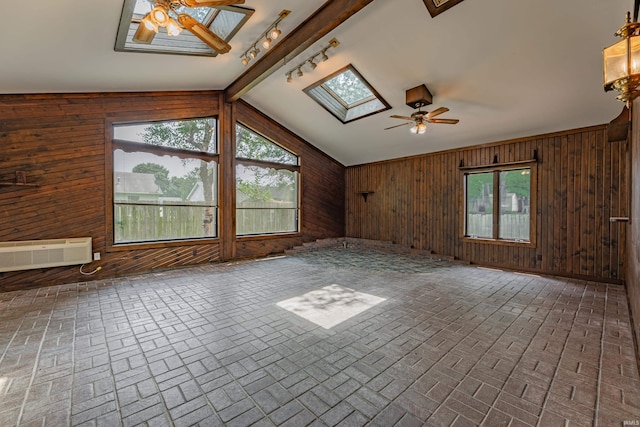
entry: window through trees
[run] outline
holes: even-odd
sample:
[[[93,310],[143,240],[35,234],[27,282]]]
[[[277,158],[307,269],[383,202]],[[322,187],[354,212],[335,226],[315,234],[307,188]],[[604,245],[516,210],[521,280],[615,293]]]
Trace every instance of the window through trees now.
[[[118,244],[218,237],[218,182],[217,121],[214,117],[193,119],[129,124],[117,124],[113,126],[113,243]]]
[[[531,177],[532,167],[522,167],[513,169],[496,169],[465,173],[464,177],[465,189],[465,237],[523,242],[530,242],[532,229],[531,202],[532,196]]]
[[[244,126],[236,124],[236,234],[240,236],[298,232],[299,219],[299,160],[297,156]]]

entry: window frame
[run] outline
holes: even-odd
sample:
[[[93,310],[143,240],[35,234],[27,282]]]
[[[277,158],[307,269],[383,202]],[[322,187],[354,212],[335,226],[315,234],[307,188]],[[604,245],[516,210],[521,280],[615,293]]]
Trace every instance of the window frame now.
[[[108,252],[122,251],[134,249],[142,249],[191,245],[211,244],[219,241],[221,234],[220,225],[221,205],[220,201],[221,187],[220,140],[220,122],[217,115],[197,117],[166,117],[148,120],[106,121],[105,130],[109,143],[105,145],[106,172],[105,179],[111,190],[105,192],[106,222],[106,244]],[[114,152],[119,149],[128,152],[143,152],[162,156],[166,155],[188,159],[197,159],[209,162],[213,161],[217,164],[215,182],[218,186],[214,189],[216,202],[215,206],[216,226],[215,236],[192,237],[164,240],[125,242],[115,242],[114,208],[115,204],[114,172]],[[147,124],[157,122],[166,122],[199,119],[216,119],[215,137],[216,141],[216,153],[213,153],[148,144],[114,138],[114,128],[119,125]]]
[[[240,157],[236,157],[237,151],[234,154],[234,191],[237,191],[237,166],[255,166],[265,168],[270,168],[280,170],[286,170],[298,173],[297,179],[296,198],[296,231],[287,231],[264,233],[238,234],[237,225],[237,215],[238,205],[237,200],[234,207],[234,228],[236,240],[253,240],[275,238],[280,238],[283,236],[299,236],[302,232],[302,189],[301,156],[288,148],[243,122],[237,121],[234,125],[245,128],[246,130],[255,134],[295,156],[297,160],[296,164],[290,164]],[[234,126],[234,135],[236,130]],[[237,149],[237,140],[236,142],[236,151]]]
[[[198,44],[198,49],[180,48],[172,48],[172,44],[161,44],[157,43],[153,48],[147,47],[150,45],[132,43],[129,38],[129,34],[134,33],[140,23],[142,16],[138,15],[134,13],[137,0],[124,0],[123,7],[118,25],[114,50],[120,52],[130,52],[160,54],[216,57],[218,53],[200,40],[195,36],[191,39]],[[211,26],[219,14],[223,10],[240,14],[244,14],[244,16],[227,36],[223,38],[226,42],[230,42],[233,38],[246,23],[255,11],[249,8],[232,5],[211,7],[199,6],[210,10],[207,16],[205,26],[212,31]]]
[[[388,110],[392,108],[391,106],[380,94],[362,75],[352,64],[348,65],[336,71],[303,89],[307,95],[343,124],[347,124]],[[332,90],[326,83],[336,77],[350,70],[358,80],[371,92],[371,96],[349,104]],[[353,109],[375,100],[382,104],[382,108],[354,117],[349,118],[349,112]],[[328,98],[340,106],[332,105],[316,93],[317,89],[323,91],[324,98]]]
[[[465,242],[481,243],[510,246],[531,247],[536,247],[536,225],[538,221],[537,207],[537,160],[532,160],[480,166],[460,167],[462,184],[462,188],[460,200],[461,211],[460,221],[461,239]],[[506,171],[527,169],[528,168],[530,172],[530,198],[529,209],[530,213],[529,224],[529,240],[520,240],[499,238],[500,230],[500,197],[493,197],[493,209],[494,215],[493,222],[492,237],[472,237],[467,234],[467,176],[479,173],[493,173],[493,177],[494,195],[496,190],[499,192],[499,179],[500,173]]]

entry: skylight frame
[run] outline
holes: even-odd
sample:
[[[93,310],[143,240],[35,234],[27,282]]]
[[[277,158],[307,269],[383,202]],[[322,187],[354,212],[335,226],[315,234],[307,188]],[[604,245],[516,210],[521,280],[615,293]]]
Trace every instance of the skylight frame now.
[[[121,52],[130,52],[198,56],[214,57],[219,54],[204,43],[194,35],[185,30],[177,37],[169,37],[163,32],[158,33],[151,44],[141,44],[132,42],[131,38],[144,15],[134,14],[134,10],[138,0],[124,0],[123,7],[118,29],[114,50]],[[245,24],[256,10],[235,5],[207,7],[210,11],[201,23],[209,29],[223,10],[244,15],[226,37],[222,37],[226,42],[230,42],[235,35]],[[157,39],[166,39],[168,43],[155,43]],[[181,46],[195,43],[195,47]]]
[[[391,109],[390,105],[368,81],[358,71],[352,64],[348,65],[340,69],[320,80],[304,88],[303,91],[330,113],[344,124],[370,116]],[[338,76],[346,72],[351,72],[360,83],[367,88],[372,95],[350,104],[331,89],[326,83]],[[350,112],[359,107],[364,106],[369,103],[373,103],[371,111],[365,111],[361,114],[357,112],[355,116],[350,117]]]

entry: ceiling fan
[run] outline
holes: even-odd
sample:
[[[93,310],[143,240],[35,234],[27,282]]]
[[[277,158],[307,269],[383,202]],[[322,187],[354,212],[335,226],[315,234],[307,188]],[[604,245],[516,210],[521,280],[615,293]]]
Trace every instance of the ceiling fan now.
[[[422,111],[421,108],[432,103],[432,95],[424,84],[410,89],[406,91],[406,104],[411,107],[419,110],[412,113],[410,117],[406,116],[392,115],[391,118],[406,120],[410,122],[385,128],[386,130],[401,126],[414,124],[410,129],[411,133],[418,134],[424,134],[427,128],[426,123],[443,124],[456,124],[460,121],[457,119],[440,119],[434,118],[450,110],[445,107],[440,107],[430,112]]]
[[[419,111],[412,113],[410,117],[395,115],[391,115],[390,117],[409,121],[411,123],[405,123],[385,128],[386,130],[401,126],[414,124],[410,129],[410,131],[415,134],[424,134],[427,128],[426,123],[445,124],[456,124],[460,121],[457,119],[442,119],[434,118],[437,116],[450,110],[445,107],[440,107],[430,112]]]
[[[153,5],[152,10],[142,18],[132,40],[137,43],[150,44],[161,27],[165,28],[168,36],[178,36],[184,28],[189,31],[221,55],[230,51],[231,47],[228,43],[194,18],[187,14],[180,11],[181,7],[193,8],[200,7],[214,7],[231,5],[244,4],[245,0],[149,0]]]

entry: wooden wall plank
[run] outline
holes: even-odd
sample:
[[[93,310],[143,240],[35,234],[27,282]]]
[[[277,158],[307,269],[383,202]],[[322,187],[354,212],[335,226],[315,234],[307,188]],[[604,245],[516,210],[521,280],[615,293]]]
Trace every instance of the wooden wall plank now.
[[[462,149],[350,167],[346,168],[346,236],[385,240],[391,237],[414,247],[476,263],[600,280],[618,281],[624,258],[624,249],[619,242],[625,239],[623,227],[614,225],[617,238],[608,237],[608,216],[622,208],[620,188],[626,185],[620,170],[624,170],[625,156],[624,143],[607,143],[605,125]],[[534,149],[538,151],[537,175],[533,184],[537,186],[536,205],[536,242],[534,247],[489,244],[462,239],[463,174],[457,168],[461,157],[466,166],[491,165],[495,154],[500,162],[531,160]],[[367,213],[359,213],[359,200],[348,196],[365,188],[376,190],[375,194],[366,205]],[[407,195],[413,195],[414,201],[407,200]]]
[[[6,290],[84,281],[213,262],[221,260],[220,239],[195,242],[179,242],[131,247],[111,247],[107,224],[111,219],[110,146],[110,123],[212,116],[221,115],[221,143],[226,149],[220,156],[220,176],[233,176],[233,137],[236,132],[230,129],[237,118],[289,148],[301,157],[303,198],[301,232],[294,237],[273,237],[243,245],[237,253],[232,229],[234,185],[229,178],[220,190],[227,203],[220,203],[225,212],[220,224],[226,228],[219,233],[226,243],[224,258],[258,256],[283,250],[296,244],[322,237],[344,236],[344,167],[245,103],[237,103],[240,113],[222,101],[222,93],[214,91],[191,92],[121,93],[33,95],[0,95],[0,180],[13,181],[16,169],[27,172],[29,182],[39,183],[39,187],[0,187],[0,241],[31,240],[92,236],[94,252],[101,252],[101,261],[87,266],[84,270],[91,270],[99,264],[103,269],[91,276],[82,276],[77,266],[0,273],[0,290]]]
[[[640,354],[640,110],[633,104],[632,113],[631,135],[629,146],[624,148],[628,152],[629,162],[627,171],[629,179],[627,187],[628,202],[627,211],[631,222],[625,226],[627,233],[627,261],[625,273],[627,292],[632,315],[633,329],[635,333],[636,354]]]

